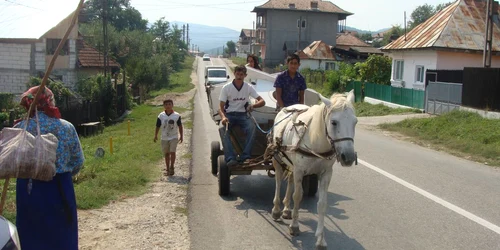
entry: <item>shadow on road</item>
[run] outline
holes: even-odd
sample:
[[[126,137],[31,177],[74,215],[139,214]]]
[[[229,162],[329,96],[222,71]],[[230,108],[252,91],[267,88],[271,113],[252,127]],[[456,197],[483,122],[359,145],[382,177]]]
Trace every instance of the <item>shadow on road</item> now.
[[[235,206],[237,209],[246,211],[253,210],[257,213],[286,238],[298,249],[315,249],[315,231],[317,224],[317,211],[316,207],[318,199],[317,196],[313,197],[304,197],[301,203],[299,219],[301,234],[295,237],[291,237],[288,232],[288,226],[291,220],[282,220],[274,221],[271,216],[275,189],[275,182],[274,178],[269,178],[263,171],[261,175],[239,176],[232,177],[231,182],[231,195],[223,199],[229,201],[241,200],[242,202]],[[328,192],[328,204],[327,215],[325,219],[325,237],[328,245],[328,249],[345,249],[360,250],[365,249],[359,242],[345,234],[342,229],[335,222],[335,220],[345,220],[349,219],[344,210],[336,207],[340,201],[353,200],[350,198],[342,195]],[[283,199],[286,191],[286,184],[284,181],[281,190],[281,200]]]

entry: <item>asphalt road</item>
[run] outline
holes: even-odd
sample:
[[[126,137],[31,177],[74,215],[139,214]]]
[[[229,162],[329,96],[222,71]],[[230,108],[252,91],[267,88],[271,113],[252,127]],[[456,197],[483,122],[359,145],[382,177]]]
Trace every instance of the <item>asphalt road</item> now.
[[[355,142],[360,164],[347,169],[336,164],[328,194],[328,205],[325,232],[329,249],[482,249],[500,249],[500,170],[427,149],[411,143],[395,139],[380,132],[368,129],[364,126],[357,126]],[[316,206],[317,198],[305,198],[301,204],[299,221],[301,233],[298,237],[290,237],[287,227],[290,220],[274,222],[270,215],[274,193],[274,179],[270,178],[262,171],[255,171],[251,176],[233,176],[231,180],[231,197],[221,198],[218,194],[217,178],[210,174],[210,141],[219,140],[216,126],[209,116],[207,100],[203,85],[203,71],[206,64],[225,65],[221,59],[214,59],[210,62],[205,62],[198,58],[198,76],[200,80],[195,101],[193,141],[193,170],[189,196],[189,224],[192,249],[314,249],[314,232],[317,222]]]

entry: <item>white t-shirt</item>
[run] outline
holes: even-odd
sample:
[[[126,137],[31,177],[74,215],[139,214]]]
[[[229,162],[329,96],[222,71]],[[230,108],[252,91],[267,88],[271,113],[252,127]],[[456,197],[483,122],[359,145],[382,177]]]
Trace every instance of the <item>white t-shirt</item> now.
[[[249,96],[255,98],[259,97],[259,96],[255,89],[248,83],[244,82],[240,90],[238,90],[232,82],[225,84],[222,88],[219,100],[226,103],[225,108],[226,113],[235,112],[246,112],[246,107],[250,102]]]
[[[169,115],[166,114],[166,112],[161,112],[158,116],[157,123],[157,127],[161,127],[161,140],[167,140],[178,139],[178,126],[182,126],[181,117],[178,113],[174,111],[174,112]]]

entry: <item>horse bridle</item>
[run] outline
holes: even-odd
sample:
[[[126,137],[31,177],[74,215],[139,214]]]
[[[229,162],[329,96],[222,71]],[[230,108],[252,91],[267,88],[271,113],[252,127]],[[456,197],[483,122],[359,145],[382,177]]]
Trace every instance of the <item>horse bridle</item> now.
[[[328,115],[331,112],[326,112],[326,115],[324,116],[325,124],[325,132],[330,143],[334,151],[336,151],[335,147],[335,143],[337,142],[346,141],[350,141],[354,142],[354,139],[350,137],[346,137],[337,139],[333,139],[329,134],[327,129],[328,125],[328,123],[329,119],[326,119]]]

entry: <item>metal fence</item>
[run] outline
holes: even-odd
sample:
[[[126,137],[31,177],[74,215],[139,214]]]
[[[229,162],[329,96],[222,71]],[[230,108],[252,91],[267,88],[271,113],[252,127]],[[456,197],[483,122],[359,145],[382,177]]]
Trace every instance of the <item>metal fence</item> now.
[[[426,94],[426,112],[432,114],[441,114],[446,113],[459,108],[462,103],[462,84],[458,83],[434,82],[430,81],[426,89],[427,93]]]
[[[361,98],[369,97],[383,101],[420,109],[424,109],[425,97],[425,91],[412,89],[393,87],[392,86],[369,83],[363,83],[354,81],[348,84],[346,90],[349,91],[354,88],[356,96],[356,101],[361,101]]]

